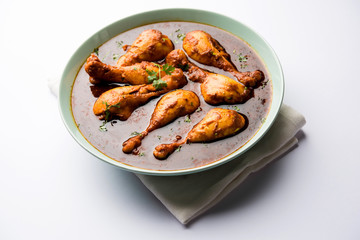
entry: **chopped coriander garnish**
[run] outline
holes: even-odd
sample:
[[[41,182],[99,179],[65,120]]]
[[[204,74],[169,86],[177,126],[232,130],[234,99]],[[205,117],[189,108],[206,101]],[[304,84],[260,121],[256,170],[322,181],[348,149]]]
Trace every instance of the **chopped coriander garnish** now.
[[[188,115],[186,116],[185,117],[184,122],[190,123],[191,121],[191,120]]]
[[[263,82],[261,86],[261,89],[264,89],[266,86],[269,80],[268,80],[264,82]]]
[[[232,106],[232,108],[236,111],[240,111],[240,108],[237,106]]]
[[[94,48],[94,50],[93,50],[96,55],[99,56],[99,48]]]
[[[101,126],[99,126],[99,130],[103,132],[104,132],[108,131],[105,125],[106,124],[105,120]]]
[[[176,31],[175,29],[175,32],[179,32],[180,30],[181,29],[177,29]]]
[[[102,125],[100,126],[99,127],[100,131],[106,132],[107,130],[106,125],[105,127],[106,123],[110,120],[109,119],[111,113],[110,112],[110,108],[116,107],[114,108],[120,108],[120,102],[114,105],[110,105],[106,102],[103,102],[103,105],[104,103],[106,107],[104,112],[105,114],[104,120]]]
[[[156,90],[160,90],[167,86],[167,83],[164,81],[160,79],[156,80],[153,81],[153,86],[154,86]]]
[[[158,64],[154,64],[157,68],[158,66],[158,71],[150,70],[146,69],[146,71],[148,74],[148,80],[151,84],[152,83],[156,90],[160,90],[167,86],[167,83],[161,79],[161,70],[165,72],[167,75],[171,75],[172,73],[175,69],[176,68],[170,65],[166,64],[165,63],[162,67]]]
[[[181,40],[183,40],[185,38],[186,34],[182,33],[178,33],[180,34],[177,34],[177,38]]]
[[[175,67],[172,66],[167,64],[164,64],[162,68],[162,69],[167,75],[171,75],[172,73],[173,71],[174,73]]]
[[[261,118],[261,123],[264,124],[266,119],[267,118]]]
[[[134,66],[133,70],[137,70],[136,66],[135,68]]]
[[[247,62],[248,58],[247,54],[246,56],[245,54],[243,57],[241,52],[238,56],[239,63],[240,62]]]
[[[180,152],[181,151],[181,147],[183,146],[178,146],[180,147],[176,148],[175,152]]]
[[[113,60],[117,60],[120,56],[119,54],[113,54]]]
[[[159,135],[157,137],[160,141],[162,136]]]
[[[116,41],[118,48],[121,48],[123,44],[123,41]]]
[[[154,72],[156,71],[146,69],[146,71],[148,74],[148,80],[151,84],[155,79],[158,79],[157,72]]]
[[[139,155],[140,157],[145,156],[145,153],[143,152],[142,151]]]
[[[196,112],[198,112],[202,111],[202,108],[200,107],[199,106],[196,110]]]
[[[142,134],[136,131],[133,132],[129,135],[134,136],[138,136],[138,135],[142,136]]]

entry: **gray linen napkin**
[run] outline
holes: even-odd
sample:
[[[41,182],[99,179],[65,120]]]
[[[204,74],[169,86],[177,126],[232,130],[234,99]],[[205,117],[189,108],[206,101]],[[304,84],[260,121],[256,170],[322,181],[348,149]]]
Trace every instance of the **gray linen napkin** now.
[[[182,224],[186,224],[215,205],[239,185],[252,173],[259,170],[291,149],[299,142],[295,135],[305,124],[305,118],[298,112],[287,105],[283,104],[277,117],[273,125],[261,140],[253,147],[240,157],[220,166],[210,170],[194,174],[189,175],[165,177],[161,176],[154,176],[135,174],[142,182],[164,205]],[[58,81],[49,79],[48,84],[51,91],[56,97],[58,93]]]

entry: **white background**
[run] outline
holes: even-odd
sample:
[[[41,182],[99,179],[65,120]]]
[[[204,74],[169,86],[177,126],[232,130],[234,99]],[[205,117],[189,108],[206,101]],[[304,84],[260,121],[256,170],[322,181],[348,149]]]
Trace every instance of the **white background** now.
[[[0,202],[0,239],[203,239],[352,239],[360,239],[360,155],[359,151],[360,97],[360,1],[355,0],[329,1],[231,1],[130,1],[10,1],[0,0],[0,37],[1,101]],[[91,35],[107,25],[124,17],[144,11],[171,7],[196,8],[218,12],[243,22],[257,31],[269,42],[277,53],[283,66],[286,83],[285,103],[300,111],[307,119],[299,145],[296,149],[262,171],[252,176],[219,204],[186,227],[182,226],[140,182],[135,176],[96,159],[80,147],[69,135],[60,118],[56,99],[52,96],[47,87],[47,78],[60,78],[63,68],[74,51]]]

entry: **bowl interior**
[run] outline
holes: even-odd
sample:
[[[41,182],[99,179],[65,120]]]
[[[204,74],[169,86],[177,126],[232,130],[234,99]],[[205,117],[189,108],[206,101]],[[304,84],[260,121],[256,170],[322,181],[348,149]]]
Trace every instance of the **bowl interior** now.
[[[68,130],[77,142],[89,152],[102,160],[126,170],[138,173],[154,175],[177,175],[194,173],[212,168],[236,158],[249,149],[266,133],[274,121],[281,106],[284,92],[284,83],[282,70],[278,58],[270,46],[261,36],[245,25],[228,17],[211,12],[191,9],[164,9],[137,14],[118,21],[100,30],[83,43],[73,55],[64,70],[60,84],[59,93],[59,102],[61,115]],[[232,33],[247,42],[258,54],[262,59],[267,68],[269,74],[272,81],[273,89],[273,96],[268,116],[265,122],[253,138],[238,150],[222,159],[213,163],[196,168],[170,171],[154,170],[143,169],[123,164],[108,157],[92,146],[83,136],[79,131],[72,116],[71,103],[71,92],[74,81],[78,71],[86,59],[93,50],[105,42],[123,32],[139,26],[157,22],[163,22],[165,21],[185,21],[203,23],[217,27]]]

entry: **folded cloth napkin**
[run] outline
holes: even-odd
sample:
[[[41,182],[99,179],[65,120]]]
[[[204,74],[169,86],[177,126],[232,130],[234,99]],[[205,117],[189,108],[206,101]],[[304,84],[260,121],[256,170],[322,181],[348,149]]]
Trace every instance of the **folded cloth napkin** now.
[[[302,115],[290,107],[283,104],[280,110],[279,114],[271,128],[259,142],[244,154],[238,158],[220,166],[210,170],[194,174],[179,176],[154,176],[135,174],[142,182],[164,205],[182,224],[186,224],[212,207],[221,200],[244,181],[250,174],[262,168],[288,151],[299,142],[294,135],[305,125],[305,120]],[[58,81],[53,80],[49,80],[49,88],[56,97],[58,93]]]
[[[183,176],[165,177],[141,175],[137,175],[143,183],[165,206],[181,223],[185,224],[212,207],[243,182],[247,176],[263,167],[272,161],[288,151],[298,142],[295,135],[305,123],[304,117],[289,106],[283,105],[273,125],[262,139],[253,147],[242,156],[216,168],[204,172]]]

